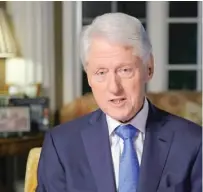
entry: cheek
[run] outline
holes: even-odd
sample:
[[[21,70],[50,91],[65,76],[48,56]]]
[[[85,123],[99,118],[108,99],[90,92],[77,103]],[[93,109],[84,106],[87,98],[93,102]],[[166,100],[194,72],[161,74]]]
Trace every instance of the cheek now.
[[[95,83],[95,82],[91,84],[91,88],[96,100],[98,101],[96,102],[101,102],[99,103],[103,102],[104,98],[105,100],[105,92],[106,94],[105,85],[102,83]]]
[[[100,82],[91,81],[91,87],[93,91],[99,93],[104,92],[106,91],[104,91],[106,86],[105,83],[100,83],[102,82],[98,83]]]
[[[148,82],[148,78],[149,74],[147,73],[149,73],[147,68],[145,67],[147,66],[145,66],[142,71],[141,75],[140,76],[141,81],[142,79],[143,84]]]
[[[143,79],[141,79],[141,76],[137,77],[134,78],[129,81],[126,81],[123,85],[124,91],[127,97],[129,98],[130,102],[134,103],[135,101],[140,100],[140,97],[142,97],[143,88],[144,86]]]
[[[123,83],[123,87],[125,91],[125,92],[130,93],[134,93],[139,92],[140,89],[143,85],[143,80],[141,76],[136,76],[133,78],[128,80]]]

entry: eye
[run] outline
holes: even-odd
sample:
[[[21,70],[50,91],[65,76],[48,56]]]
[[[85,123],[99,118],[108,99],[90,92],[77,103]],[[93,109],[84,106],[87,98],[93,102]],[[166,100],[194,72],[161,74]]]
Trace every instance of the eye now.
[[[121,68],[119,71],[122,73],[128,73],[132,72],[132,68],[128,67],[124,67],[126,68]]]
[[[105,72],[103,71],[101,71],[97,73],[97,75],[101,75],[101,76],[105,74]]]
[[[132,76],[133,76],[134,70],[133,72],[133,68],[129,67],[122,67],[124,68],[120,68],[118,71],[118,75],[119,73],[120,77],[124,78],[128,78]]]
[[[105,81],[105,80],[107,76],[108,70],[106,69],[98,69],[95,73],[94,72],[93,79],[98,82],[102,82]]]
[[[96,72],[96,75],[101,76],[105,75],[106,73],[106,71],[104,70],[100,70]]]
[[[125,68],[124,67],[123,72],[130,72],[131,70],[131,68]]]

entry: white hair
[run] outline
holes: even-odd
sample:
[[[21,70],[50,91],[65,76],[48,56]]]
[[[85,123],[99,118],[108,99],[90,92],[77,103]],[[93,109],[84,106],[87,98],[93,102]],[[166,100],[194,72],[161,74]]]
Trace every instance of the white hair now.
[[[108,39],[109,40],[114,42],[123,44],[125,46],[129,46],[133,48],[133,54],[140,57],[144,64],[149,58],[150,54],[152,50],[152,47],[150,41],[144,28],[140,21],[136,18],[123,13],[107,13],[103,15],[96,17],[91,24],[85,27],[84,28],[81,34],[80,43],[80,55],[83,66],[86,67],[87,59],[87,55],[91,45],[91,41],[94,37],[99,35],[100,36]]]

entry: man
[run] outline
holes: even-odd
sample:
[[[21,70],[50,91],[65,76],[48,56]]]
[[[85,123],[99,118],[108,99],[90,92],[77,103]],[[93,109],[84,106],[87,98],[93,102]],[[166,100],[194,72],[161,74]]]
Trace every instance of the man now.
[[[139,20],[130,16],[120,13],[109,13],[96,18],[91,25],[86,28],[82,34],[81,43],[81,56],[88,79],[89,84],[91,88],[96,101],[100,109],[90,114],[70,122],[60,125],[48,132],[45,138],[40,159],[38,170],[38,192],[136,192],[200,192],[202,188],[201,179],[202,181],[201,169],[202,165],[201,148],[201,129],[198,125],[168,113],[157,108],[146,99],[145,94],[145,85],[152,78],[154,69],[152,50],[150,42],[142,25]]]

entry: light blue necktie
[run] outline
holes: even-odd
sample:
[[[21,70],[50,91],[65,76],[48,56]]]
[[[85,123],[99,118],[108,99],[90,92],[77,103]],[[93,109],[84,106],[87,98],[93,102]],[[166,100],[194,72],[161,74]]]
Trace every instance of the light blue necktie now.
[[[136,152],[134,146],[134,139],[137,135],[138,134],[138,130],[134,127],[132,125],[128,124],[129,125],[122,125],[117,128],[116,128],[115,132],[118,136],[124,140],[124,146],[122,154],[120,159],[119,174],[119,181],[118,192],[136,192],[138,182],[139,170],[139,164]]]

